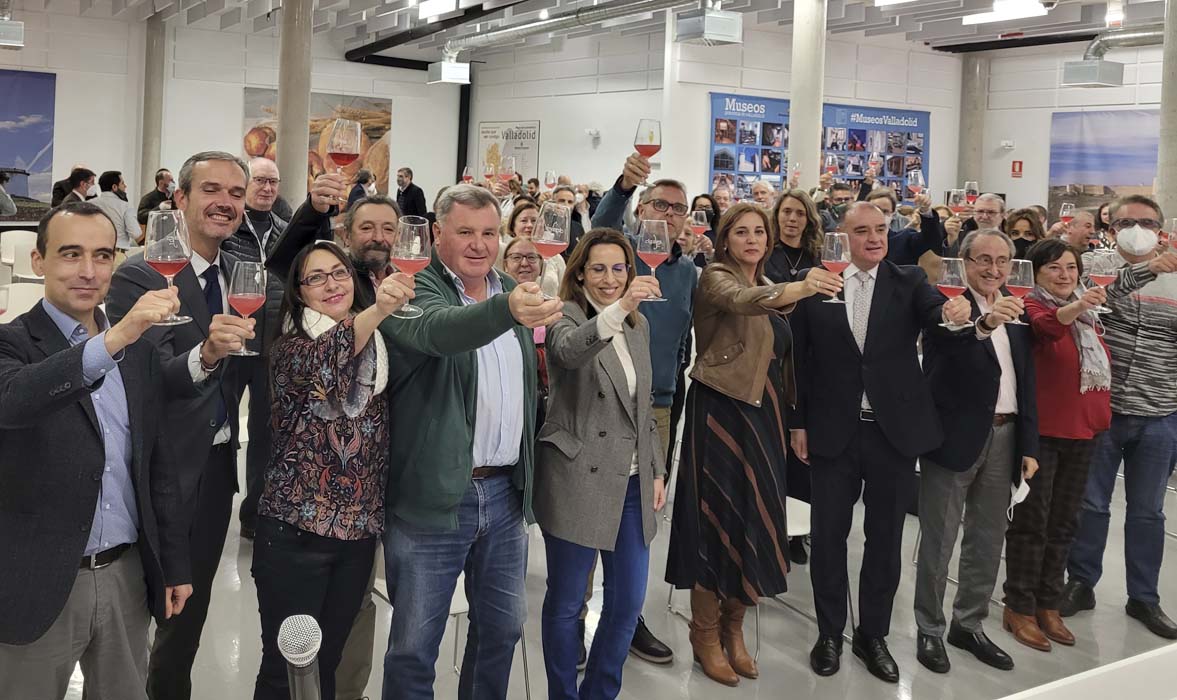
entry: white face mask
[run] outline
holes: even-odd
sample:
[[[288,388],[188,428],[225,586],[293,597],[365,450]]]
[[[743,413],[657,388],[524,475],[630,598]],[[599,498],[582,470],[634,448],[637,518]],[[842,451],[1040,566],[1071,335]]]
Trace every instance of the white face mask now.
[[[1012,521],[1014,507],[1019,504],[1025,501],[1029,494],[1031,488],[1023,476],[1015,487],[1012,483],[1010,487],[1011,495],[1011,500],[1010,505],[1007,511],[1007,515],[1010,521]]]
[[[377,192],[377,188],[374,182],[365,186],[365,191],[370,195],[375,195]]]
[[[1158,237],[1156,233],[1136,224],[1130,228],[1117,232],[1116,236],[1117,246],[1130,254],[1138,256],[1147,254],[1154,250],[1158,243]]]
[[[885,223],[889,229],[894,219],[894,214],[885,214],[884,217]]]
[[[174,180],[168,183],[167,190],[170,195],[174,194],[177,189],[177,184]]]
[[[100,191],[96,184],[92,184],[86,191],[86,197],[97,197]]]
[[[585,201],[585,197],[582,193],[577,193],[575,196],[575,200],[578,205],[584,202]]]

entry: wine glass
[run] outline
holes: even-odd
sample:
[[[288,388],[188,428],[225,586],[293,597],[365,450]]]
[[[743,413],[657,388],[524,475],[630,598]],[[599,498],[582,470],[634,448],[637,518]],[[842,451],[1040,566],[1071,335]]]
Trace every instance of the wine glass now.
[[[641,220],[637,236],[637,256],[650,267],[650,275],[655,276],[657,267],[668,259],[671,247],[667,224],[664,220]],[[664,297],[643,298],[643,302],[653,302],[668,301]]]
[[[1011,269],[1006,284],[1007,290],[1015,297],[1021,299],[1031,292],[1034,286],[1034,280],[1033,267],[1031,261],[1022,259],[1013,259],[1011,263]],[[1018,319],[1011,321],[1006,325],[1029,325]]]
[[[545,173],[544,184],[546,189],[552,190],[557,186],[558,178],[556,171],[552,170],[547,170]]]
[[[461,177],[462,183],[469,184],[473,182],[474,178],[473,169],[469,166],[465,166]]]
[[[883,163],[882,155],[877,151],[871,153],[868,159],[868,167],[874,170],[875,177],[881,176],[881,170]]]
[[[659,152],[661,148],[661,128],[660,121],[655,119],[641,119],[636,130],[634,141],[634,150],[648,160]],[[641,185],[648,186],[648,181],[642,181]]]
[[[1098,250],[1092,251],[1090,267],[1088,271],[1088,277],[1090,281],[1100,287],[1105,288],[1116,281],[1120,265],[1119,255],[1114,251],[1110,250]],[[1097,313],[1109,313],[1113,310],[1105,306],[1101,306],[1091,310]]]
[[[967,197],[966,190],[957,188],[949,190],[948,201],[949,209],[955,214],[960,214],[966,209]]]
[[[969,206],[974,205],[980,193],[979,190],[979,183],[976,181],[966,181],[964,184],[964,192],[965,200]]]
[[[690,227],[695,236],[699,237],[704,235],[710,226],[708,212],[703,210],[696,210],[691,213]]]
[[[488,185],[492,183],[497,174],[497,169],[495,165],[489,162],[484,165],[483,172],[483,176],[485,181]]]
[[[837,156],[832,154],[827,154],[824,158],[824,168],[825,172],[831,175],[837,175],[839,171],[838,160]]]
[[[266,274],[261,262],[239,261],[234,266],[229,286],[228,299],[229,306],[243,318],[248,318],[262,308],[266,300]],[[258,352],[243,347],[238,350],[231,350],[228,354],[238,356],[258,356]]]
[[[850,264],[850,252],[848,235],[843,232],[825,232],[821,255],[821,264],[828,270],[840,276]],[[823,303],[830,303],[845,304],[844,299],[836,296],[823,300]]]
[[[173,280],[190,262],[191,250],[188,232],[182,210],[153,210],[149,214],[144,243],[144,258],[146,263],[166,279],[168,288],[174,287]],[[192,321],[191,317],[171,314],[154,325],[167,326],[181,325]]]
[[[914,194],[918,196],[926,187],[926,182],[922,172],[922,170],[917,169],[909,172],[908,174],[907,187]]]
[[[964,267],[964,261],[960,258],[943,258],[941,262],[941,276],[936,288],[946,297],[950,299],[961,296],[967,289]],[[954,331],[968,328],[971,324],[956,324],[945,321],[939,325]]]
[[[338,173],[358,159],[360,151],[361,135],[361,127],[359,122],[346,119],[336,119],[333,124],[329,139],[327,151],[328,156],[335,165]]]
[[[430,227],[428,219],[419,216],[407,215],[399,218],[397,236],[391,247],[390,260],[400,271],[414,276],[430,264]],[[403,319],[419,318],[423,312],[419,307],[407,303],[391,315]]]
[[[546,261],[566,250],[570,241],[572,208],[556,202],[547,202],[540,208],[536,229],[532,236],[532,242],[540,256]],[[544,293],[544,298],[550,300],[556,298]]]
[[[515,176],[516,170],[516,161],[514,156],[503,157],[500,163],[497,173],[499,181],[505,185],[511,181]],[[506,195],[501,199],[501,203],[504,210],[510,205],[513,198],[512,192],[508,189]]]
[[[1069,225],[1074,217],[1075,207],[1073,203],[1067,202],[1061,204],[1059,215],[1060,221],[1065,225]]]
[[[1177,218],[1172,218],[1168,220],[1168,224],[1162,233],[1161,239],[1168,242],[1170,248],[1177,252]]]

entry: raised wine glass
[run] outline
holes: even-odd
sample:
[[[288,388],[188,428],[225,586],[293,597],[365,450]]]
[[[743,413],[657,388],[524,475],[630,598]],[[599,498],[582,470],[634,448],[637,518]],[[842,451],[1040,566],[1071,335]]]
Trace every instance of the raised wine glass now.
[[[229,286],[228,299],[229,306],[243,318],[248,318],[264,306],[266,299],[266,273],[261,262],[239,261],[234,266]],[[258,356],[258,352],[248,349],[243,346],[241,349],[228,351],[230,355],[241,356]]]
[[[824,158],[824,171],[832,176],[837,175],[839,171],[838,158],[836,155],[828,154]]]
[[[1013,259],[1011,263],[1011,267],[1006,286],[1007,290],[1014,296],[1020,299],[1025,297],[1034,289],[1034,280],[1033,267],[1031,261],[1022,259]],[[1006,325],[1029,325],[1018,319],[1011,321]]]
[[[962,258],[943,258],[941,262],[941,276],[936,288],[945,296],[950,299],[961,296],[965,292],[967,287],[965,279],[964,262]],[[941,326],[954,331],[961,330],[970,327],[970,324],[956,324],[945,321],[940,324]]]
[[[693,233],[696,237],[700,237],[704,235],[709,228],[710,224],[707,210],[696,210],[691,213],[690,227]]]
[[[532,242],[540,256],[546,261],[566,250],[570,241],[572,208],[556,202],[547,202],[541,206],[536,227],[532,237]],[[556,298],[544,293],[544,299],[550,300]]]
[[[336,119],[333,124],[328,144],[328,156],[336,166],[338,172],[358,159],[360,153],[361,135],[361,127],[359,122],[346,119]]]
[[[825,233],[821,254],[821,264],[828,270],[840,276],[851,263],[848,235],[846,233],[834,231]],[[844,299],[836,296],[823,300],[823,303],[830,303],[845,304]]]
[[[1116,281],[1120,265],[1119,255],[1115,251],[1107,250],[1097,250],[1092,252],[1090,259],[1090,268],[1087,272],[1090,281],[1100,287],[1105,288]],[[1096,313],[1111,313],[1112,309],[1105,306],[1100,306],[1091,310]]]
[[[976,181],[966,181],[964,184],[964,192],[965,200],[969,206],[974,205],[980,193],[979,190],[979,183]]]
[[[650,276],[656,276],[656,268],[668,259],[671,248],[667,224],[664,220],[642,220],[639,226],[637,238],[637,256],[650,267]],[[642,302],[663,302],[668,300],[662,296],[643,299]]]
[[[429,230],[430,226],[428,219],[419,216],[407,215],[399,219],[397,236],[390,253],[390,260],[399,271],[413,275],[427,267],[430,262],[430,248],[431,242]],[[421,317],[423,310],[411,303],[407,303],[391,315],[403,319],[411,319]]]
[[[918,196],[926,187],[926,182],[921,169],[909,171],[907,179],[907,187],[913,194]]]
[[[868,159],[868,167],[874,170],[875,177],[881,176],[882,172],[883,160],[881,154],[878,152],[872,152]]]
[[[156,210],[149,213],[144,242],[144,259],[146,263],[165,278],[169,288],[174,287],[173,278],[190,264],[191,250],[188,232],[182,210]],[[192,321],[191,317],[171,314],[154,325],[167,326],[181,325]]]
[[[1163,232],[1163,240],[1167,241],[1171,250],[1177,251],[1177,218],[1170,218]]]
[[[950,189],[948,197],[948,205],[950,210],[955,214],[960,214],[966,209],[967,199],[966,189]]]
[[[461,179],[463,183],[467,184],[471,184],[474,179],[473,169],[469,166],[465,166],[462,175]]]
[[[1075,207],[1073,203],[1067,202],[1060,205],[1059,218],[1062,223],[1069,226],[1074,217]]]
[[[556,186],[558,181],[558,177],[555,170],[548,170],[545,172],[544,185],[547,190],[553,190]]]
[[[489,162],[484,165],[483,172],[484,181],[489,185],[493,182],[497,174],[497,169],[495,165]]]
[[[662,145],[660,121],[655,119],[640,119],[634,138],[634,150],[648,160],[659,152]],[[641,185],[648,186],[648,181],[642,181]]]

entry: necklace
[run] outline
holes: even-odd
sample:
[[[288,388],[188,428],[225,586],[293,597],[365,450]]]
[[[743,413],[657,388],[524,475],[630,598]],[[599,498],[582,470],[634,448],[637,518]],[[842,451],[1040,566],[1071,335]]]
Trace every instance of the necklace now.
[[[786,247],[782,244],[782,252],[788,263],[790,275],[795,277],[798,272],[798,266],[804,254],[804,250],[800,252],[796,261],[790,260]]]

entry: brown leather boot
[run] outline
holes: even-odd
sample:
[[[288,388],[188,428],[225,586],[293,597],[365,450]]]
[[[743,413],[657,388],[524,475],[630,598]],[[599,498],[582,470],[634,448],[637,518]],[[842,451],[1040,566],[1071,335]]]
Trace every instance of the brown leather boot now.
[[[1040,628],[1045,636],[1050,640],[1066,646],[1073,646],[1076,641],[1074,635],[1065,625],[1058,610],[1045,610],[1041,609],[1036,611],[1036,618]]]
[[[734,687],[738,685],[739,679],[726,658],[720,645],[719,636],[720,604],[715,594],[697,587],[691,591],[691,605],[692,615],[689,638],[692,646],[694,657],[708,677],[726,686]]]
[[[1011,633],[1018,642],[1031,648],[1046,652],[1052,651],[1050,641],[1044,636],[1035,617],[1016,613],[1007,606],[1004,610],[1003,617],[1003,628]]]
[[[758,670],[754,658],[749,654],[744,641],[742,626],[746,611],[746,607],[741,601],[734,599],[727,599],[722,605],[720,637],[721,646],[726,653],[731,667],[738,675],[755,680],[758,676]]]

